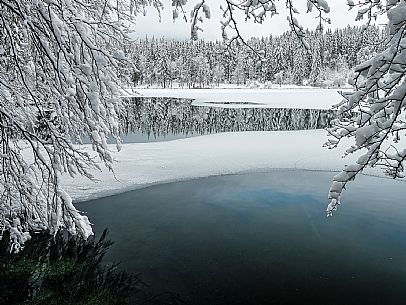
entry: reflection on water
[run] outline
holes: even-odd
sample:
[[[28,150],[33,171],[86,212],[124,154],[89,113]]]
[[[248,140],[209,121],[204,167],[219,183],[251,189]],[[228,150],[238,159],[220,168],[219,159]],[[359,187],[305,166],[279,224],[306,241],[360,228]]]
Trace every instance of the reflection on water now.
[[[6,243],[7,237],[1,241],[0,262],[0,304],[126,304],[129,292],[140,283],[139,279],[124,272],[114,272],[115,266],[107,266],[100,264],[102,259],[112,242],[105,240],[105,233],[98,241],[92,240],[87,242],[81,239],[59,233],[55,237],[44,234],[34,235],[33,239],[27,243],[25,249],[17,254],[10,254]]]
[[[233,108],[207,107],[193,106],[192,100],[172,98],[134,98],[128,101],[126,108],[126,113],[122,115],[121,122],[125,142],[136,142],[152,140],[173,139],[191,136],[222,132],[249,131],[292,130],[321,129],[330,126],[331,121],[336,118],[336,113],[330,110],[306,109],[250,108],[239,109]]]
[[[80,238],[67,235],[60,232],[55,236],[50,236],[46,233],[40,233],[34,234],[32,239],[26,244],[24,250],[16,254],[11,254],[8,242],[9,236],[0,241],[0,305],[7,305],[99,305],[172,304],[184,304],[175,295],[170,293],[155,295],[148,293],[146,285],[139,276],[122,271],[117,271],[117,264],[105,264],[103,258],[111,245],[111,241],[106,239],[106,231],[99,232],[101,236],[98,240],[92,239],[85,241]]]
[[[78,204],[79,208],[86,211],[95,224],[95,230],[99,231],[107,225],[115,242],[107,256],[108,259],[121,261],[124,269],[130,272],[135,271],[144,274],[144,278],[157,291],[169,290],[180,294],[184,300],[193,305],[240,304],[310,304],[315,305],[350,304],[404,304],[406,297],[406,225],[405,187],[403,183],[363,176],[359,178],[344,195],[345,204],[333,218],[325,218],[326,195],[333,173],[291,171],[213,177],[196,180],[154,186],[123,194]]]

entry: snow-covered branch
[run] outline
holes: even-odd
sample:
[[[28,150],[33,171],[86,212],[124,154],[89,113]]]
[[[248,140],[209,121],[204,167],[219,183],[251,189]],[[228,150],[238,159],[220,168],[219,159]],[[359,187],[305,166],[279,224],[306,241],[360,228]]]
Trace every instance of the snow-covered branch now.
[[[335,176],[329,194],[331,202],[327,209],[329,217],[340,203],[340,197],[348,182],[353,179],[367,167],[381,167],[390,178],[404,178],[404,165],[406,154],[405,143],[400,141],[405,134],[406,126],[405,112],[406,108],[406,1],[387,1],[386,8],[389,21],[387,29],[388,33],[387,48],[373,58],[361,64],[355,68],[356,75],[353,81],[355,91],[342,94],[345,98],[337,107],[340,113],[356,113],[357,117],[352,120],[345,120],[337,121],[335,126],[328,130],[331,137],[325,145],[331,148],[336,147],[343,138],[350,137],[355,139],[355,144],[347,149],[347,154],[362,152],[356,164],[346,166],[341,173]],[[369,5],[368,9],[372,10],[375,5]]]
[[[47,1],[18,1],[0,0],[0,184],[0,239],[4,231],[9,231],[15,251],[19,249],[34,230],[47,230],[53,235],[59,228],[66,228],[73,233],[86,237],[92,234],[89,220],[75,209],[69,196],[60,186],[60,177],[63,173],[84,175],[91,179],[90,169],[98,168],[95,157],[81,151],[78,146],[84,138],[90,138],[95,152],[107,168],[112,169],[112,158],[106,143],[108,137],[116,138],[118,149],[120,145],[117,117],[121,110],[119,70],[129,64],[119,46],[127,39],[128,26],[133,14],[140,13],[147,4],[159,8],[161,4],[158,0],[126,1],[89,1],[69,0]]]

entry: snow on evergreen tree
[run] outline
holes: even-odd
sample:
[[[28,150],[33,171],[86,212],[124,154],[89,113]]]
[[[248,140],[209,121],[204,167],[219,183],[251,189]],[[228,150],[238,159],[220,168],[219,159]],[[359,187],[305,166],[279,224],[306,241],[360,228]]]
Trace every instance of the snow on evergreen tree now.
[[[243,52],[236,53],[235,66],[232,73],[232,83],[239,85],[241,84],[245,84],[246,82],[246,76],[245,65],[246,61],[245,56]]]
[[[212,81],[215,85],[219,86],[220,84],[220,82],[222,82],[224,78],[224,69],[218,64],[214,66],[213,71]]]
[[[306,31],[306,36],[311,42],[309,51],[303,48],[300,41],[293,33],[289,32],[279,36],[271,36],[259,39],[251,39],[246,42],[254,50],[263,50],[264,54],[261,60],[256,52],[239,43],[233,43],[227,46],[224,42],[198,41],[199,42],[185,41],[180,42],[151,39],[147,40],[138,40],[133,43],[129,54],[138,70],[139,85],[150,85],[165,86],[162,77],[166,75],[165,87],[170,82],[178,82],[181,86],[189,83],[191,87],[201,86],[199,78],[193,73],[200,69],[194,58],[199,57],[200,62],[209,65],[208,75],[200,75],[205,79],[204,83],[208,87],[224,82],[238,84],[255,81],[266,82],[275,81],[275,75],[282,70],[286,71],[281,83],[324,85],[333,86],[336,74],[347,75],[355,64],[352,58],[358,58],[359,49],[369,48],[375,52],[383,49],[378,40],[384,40],[384,34],[374,27],[370,29],[376,39],[372,41],[364,39],[365,34],[361,27],[352,27],[345,30],[328,31],[323,34],[312,31]],[[347,37],[361,42],[356,50],[348,44],[343,47],[338,48],[338,42],[341,38],[346,41]],[[217,65],[223,71],[221,79],[217,76],[214,81],[213,70]],[[334,71],[334,75],[327,71]],[[164,54],[159,54],[161,49]],[[241,73],[236,73],[237,68]]]
[[[312,46],[313,46],[311,58],[312,58],[311,70],[310,74],[309,79],[311,83],[312,84],[316,86],[320,86],[322,81],[321,76],[322,76],[323,64],[322,60],[324,55],[323,53],[322,42],[322,36],[321,34],[318,30],[313,37],[312,42]]]

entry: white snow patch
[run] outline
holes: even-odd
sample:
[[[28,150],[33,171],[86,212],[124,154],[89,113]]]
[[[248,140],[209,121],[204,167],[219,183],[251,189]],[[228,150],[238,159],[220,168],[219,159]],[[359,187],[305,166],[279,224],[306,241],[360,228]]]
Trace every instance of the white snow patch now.
[[[101,172],[95,172],[95,178],[101,181],[94,183],[80,176],[73,179],[66,175],[63,179],[63,185],[75,201],[81,201],[114,194],[138,188],[146,185],[208,176],[279,169],[297,169],[339,171],[347,164],[356,162],[356,155],[344,159],[340,158],[349,143],[343,143],[343,149],[328,150],[322,146],[326,139],[326,132],[321,130],[303,131],[240,132],[216,134],[164,142],[124,144],[121,153],[113,153],[114,158],[118,161],[114,164],[115,176],[106,169]],[[85,149],[91,150],[90,146]]]
[[[334,105],[339,103],[343,98],[336,89],[286,89],[282,88],[280,89],[136,89],[138,96],[151,97],[162,97],[185,98],[198,100],[196,105],[207,106],[212,106],[234,108],[287,108],[310,109],[329,109]],[[222,102],[231,102],[231,104],[222,104]],[[243,104],[248,101],[252,105]]]

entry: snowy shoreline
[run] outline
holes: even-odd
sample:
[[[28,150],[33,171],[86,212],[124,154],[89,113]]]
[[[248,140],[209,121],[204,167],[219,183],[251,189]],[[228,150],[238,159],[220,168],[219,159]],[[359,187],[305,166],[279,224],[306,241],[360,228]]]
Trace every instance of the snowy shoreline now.
[[[341,170],[344,165],[355,162],[356,156],[341,157],[347,144],[343,143],[339,149],[331,150],[321,147],[326,140],[326,130],[307,130],[303,131],[238,132],[207,135],[164,142],[138,143],[124,144],[121,152],[113,152],[113,156],[116,161],[114,165],[114,175],[104,168],[99,172],[94,172],[96,183],[79,176],[72,179],[68,176],[63,176],[63,185],[74,201],[78,202],[112,195],[136,189],[154,184],[164,183],[211,176],[275,170],[304,170],[337,172]],[[87,150],[91,150],[90,146],[83,146]],[[114,151],[113,144],[110,148]]]

